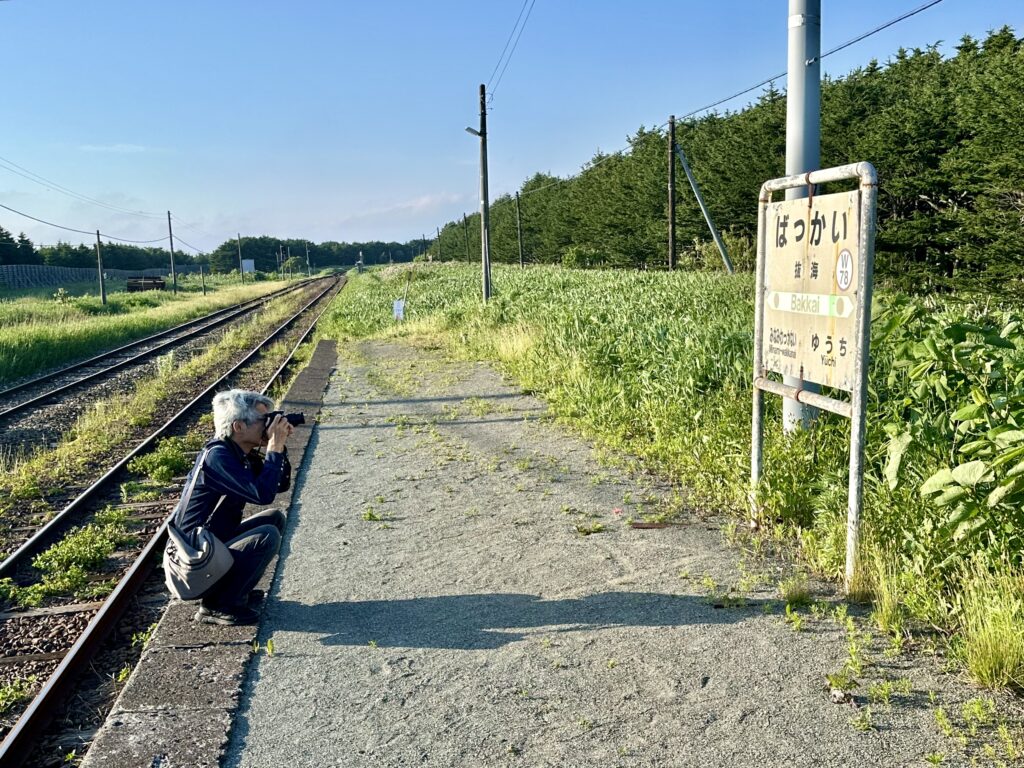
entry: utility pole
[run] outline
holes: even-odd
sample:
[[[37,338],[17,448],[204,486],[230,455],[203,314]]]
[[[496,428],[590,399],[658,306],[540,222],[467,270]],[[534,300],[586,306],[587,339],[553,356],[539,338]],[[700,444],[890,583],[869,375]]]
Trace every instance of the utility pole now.
[[[277,259],[277,265],[279,274],[281,271],[281,267],[283,263],[283,250],[281,244],[279,244],[279,251]]]
[[[489,215],[486,118],[486,86],[482,83],[479,88],[480,102],[480,127],[478,131],[468,127],[466,131],[480,138],[480,175],[481,217],[481,256],[482,278],[482,291],[484,304],[488,301],[491,295],[491,279],[489,237]]]
[[[668,228],[668,271],[675,270],[676,254],[675,221],[676,216],[675,175],[676,160],[675,155],[675,118],[673,114],[669,119],[668,175],[668,201],[669,205]]]
[[[307,277],[311,277],[311,270],[309,257],[309,253],[308,242],[306,242],[305,245],[306,259],[307,273]]]
[[[199,269],[201,280],[202,292],[203,296],[206,296],[206,292],[205,275],[202,263],[200,264]]]
[[[788,46],[786,160],[786,175],[795,175],[819,169],[820,163],[820,64],[821,0],[788,0]],[[783,402],[783,430],[788,433],[811,426],[817,416],[817,409],[786,397]],[[784,384],[813,392],[821,392],[818,384],[805,384],[801,377],[785,376]],[[787,189],[786,200],[803,198],[808,195],[807,187]]]
[[[237,239],[239,266],[240,280],[244,285],[244,273],[243,266],[242,253],[240,239],[240,233],[236,233]]]
[[[442,261],[442,253],[441,238],[440,240],[441,235],[439,227],[437,227],[437,234],[438,256],[438,261]]]
[[[466,250],[467,262],[471,263],[472,261],[470,249],[470,244],[468,232],[468,224],[466,214],[463,215],[463,220]]]
[[[421,234],[421,252],[426,254],[428,261],[432,259],[431,255],[429,254],[429,250],[425,236],[425,234]]]
[[[97,229],[96,234],[97,238],[96,243],[96,249],[98,270],[99,288],[100,292],[101,304],[105,305],[107,303],[104,277],[104,273],[101,250],[100,231]]]
[[[177,291],[177,284],[174,257],[173,232],[171,222],[171,211],[167,212],[169,234],[170,256],[170,260],[172,284],[172,290],[175,295]]]
[[[521,221],[520,198],[520,194],[517,189],[516,196],[516,215],[518,240],[519,262],[520,268],[524,269],[524,260],[523,237]]]

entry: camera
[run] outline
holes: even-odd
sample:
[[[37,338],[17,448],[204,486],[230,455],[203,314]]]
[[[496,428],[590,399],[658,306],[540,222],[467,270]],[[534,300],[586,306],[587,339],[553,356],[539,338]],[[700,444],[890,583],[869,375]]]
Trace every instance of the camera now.
[[[265,430],[269,428],[271,424],[278,415],[283,416],[293,427],[305,423],[305,417],[303,413],[289,413],[287,414],[282,411],[272,411],[265,414],[265,420],[264,425]]]

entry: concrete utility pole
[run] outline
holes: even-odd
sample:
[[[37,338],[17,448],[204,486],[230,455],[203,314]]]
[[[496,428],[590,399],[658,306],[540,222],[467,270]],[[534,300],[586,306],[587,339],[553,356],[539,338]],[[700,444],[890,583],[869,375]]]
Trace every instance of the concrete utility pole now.
[[[524,267],[524,260],[523,237],[521,221],[520,198],[520,194],[518,190],[516,193],[516,206],[518,243],[519,255],[519,265],[522,270]]]
[[[239,266],[240,280],[244,285],[244,276],[242,254],[240,239],[240,233],[236,233],[238,252]]]
[[[96,249],[98,270],[99,288],[100,292],[101,304],[105,305],[107,303],[104,277],[104,273],[101,250],[100,232],[98,229],[96,233],[97,238],[96,243]]]
[[[171,212],[167,211],[169,235],[170,255],[170,261],[172,284],[172,291],[175,295],[177,291],[177,286],[175,264],[174,257],[173,234],[171,222]]]
[[[305,245],[306,260],[307,270],[307,277],[311,277],[311,270],[309,256],[308,241]]]
[[[438,261],[442,261],[442,254],[441,235],[439,227],[437,227],[437,234],[438,256]]]
[[[482,291],[484,304],[489,300],[491,293],[491,279],[489,241],[489,210],[488,187],[486,112],[486,86],[482,83],[479,88],[480,100],[480,129],[476,130],[466,127],[467,132],[480,137],[480,184],[481,206],[481,255],[482,277]]]
[[[472,261],[470,249],[470,244],[468,232],[468,224],[466,214],[463,215],[463,220],[466,250],[467,262],[470,263]]]
[[[283,263],[283,249],[280,243],[279,246],[279,251],[277,261],[278,271],[281,272],[281,266]]]
[[[675,269],[676,254],[675,221],[676,216],[675,211],[675,167],[676,163],[675,152],[675,115],[669,117],[668,177],[668,201],[669,205],[668,228],[668,270],[671,271]]]
[[[820,62],[821,0],[789,0],[788,27],[788,67],[786,157],[786,175],[794,175],[820,169]],[[817,415],[817,409],[786,397],[783,402],[783,430],[788,433],[811,426]],[[815,384],[805,384],[800,377],[785,376],[784,384],[819,393],[821,388]],[[807,196],[807,187],[787,189],[786,200],[797,199]]]

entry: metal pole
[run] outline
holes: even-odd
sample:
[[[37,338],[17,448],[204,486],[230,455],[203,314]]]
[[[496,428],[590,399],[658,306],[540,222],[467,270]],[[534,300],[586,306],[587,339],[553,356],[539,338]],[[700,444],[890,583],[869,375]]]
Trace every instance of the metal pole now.
[[[199,269],[201,280],[202,292],[205,297],[206,293],[205,276],[202,264],[200,264]]]
[[[239,262],[239,266],[240,280],[244,285],[244,276],[242,254],[240,239],[240,233],[236,233],[237,235],[238,256]]]
[[[481,250],[482,286],[483,302],[489,301],[491,294],[491,277],[489,235],[489,207],[487,151],[486,106],[486,92],[485,85],[481,84],[479,89],[480,99],[480,156],[481,176],[480,181],[481,203]]]
[[[467,262],[471,263],[472,261],[470,249],[470,244],[468,232],[468,224],[466,215],[464,213],[463,218],[464,231],[466,250]]]
[[[172,284],[172,290],[175,295],[177,291],[177,283],[174,257],[173,234],[171,220],[171,211],[167,212],[169,234],[170,256],[170,261]]]
[[[100,292],[101,304],[105,305],[107,302],[104,278],[104,274],[101,250],[100,231],[97,229],[96,234],[97,238],[96,243],[96,249],[98,270],[99,288]]]
[[[819,169],[820,163],[820,60],[821,0],[788,0],[788,41],[786,175],[795,175]],[[818,410],[786,397],[783,402],[783,430],[788,433],[811,426],[817,416]],[[785,376],[784,384],[814,392],[821,392],[817,384],[804,384],[801,377]],[[786,190],[786,200],[807,197],[808,189],[798,187]]]
[[[700,192],[698,185],[681,148],[676,146],[676,152],[699,205],[723,260],[726,269],[729,274],[734,274],[733,266],[727,252],[726,247],[717,230]]]
[[[521,220],[520,201],[520,194],[517,190],[516,195],[517,235],[518,233],[519,262],[520,268],[524,269],[524,261],[523,236]]]
[[[754,345],[753,350],[753,382],[764,376],[762,343],[763,333],[763,316],[765,269],[766,229],[765,225],[768,203],[772,194],[762,188],[759,200],[758,219],[758,229],[755,295]],[[753,390],[752,417],[752,444],[749,500],[751,527],[756,526],[758,517],[758,508],[756,498],[756,490],[762,473],[763,461],[763,431],[764,393],[755,383]]]
[[[668,269],[671,271],[675,269],[676,253],[675,222],[676,215],[675,210],[675,158],[674,154],[675,144],[675,118],[673,114],[669,119],[668,186],[668,204],[669,208],[668,223]]]
[[[309,256],[308,241],[305,245],[306,258],[307,272],[307,277],[311,277],[311,270]]]
[[[848,593],[858,567],[859,533],[859,521],[863,495],[863,464],[866,423],[870,338],[871,306],[872,302],[874,246],[876,223],[877,174],[870,164],[865,163],[860,166],[861,173],[860,184],[861,192],[860,239],[863,249],[858,277],[858,299],[856,320],[857,354],[861,359],[856,361],[861,375],[851,392],[851,448],[848,483],[848,515],[845,572],[845,585]]]

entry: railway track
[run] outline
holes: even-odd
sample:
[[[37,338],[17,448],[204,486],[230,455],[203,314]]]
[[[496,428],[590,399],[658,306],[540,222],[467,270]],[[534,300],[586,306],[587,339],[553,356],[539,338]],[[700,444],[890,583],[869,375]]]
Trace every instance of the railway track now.
[[[110,535],[101,562],[70,595],[49,596],[39,607],[23,609],[10,604],[0,614],[0,691],[31,693],[32,697],[15,721],[0,709],[0,727],[6,731],[0,750],[0,766],[20,766],[39,739],[57,706],[67,699],[77,677],[86,668],[130,605],[162,605],[167,599],[161,587],[149,587],[150,595],[139,597],[166,537],[166,522],[180,492],[180,477],[164,484],[151,500],[124,502],[118,489],[132,459],[154,449],[162,438],[193,431],[214,392],[230,385],[269,391],[281,378],[300,346],[311,334],[319,317],[344,282],[334,281],[273,330],[237,362],[194,395],[168,419],[106,469],[102,476],[75,496],[46,523],[35,529],[0,565],[0,576],[10,603],[19,590],[31,590],[39,574],[41,561],[57,560],[57,572],[75,573],[62,559],[64,550],[80,550],[79,541]],[[268,359],[265,350],[279,347],[286,337],[286,353]],[[110,590],[105,599],[94,596]]]
[[[104,394],[119,386],[118,381],[128,385],[159,356],[202,343],[202,339],[249,316],[275,299],[306,288],[312,281],[305,280],[263,296],[228,307],[17,384],[0,391],[0,449],[11,455],[17,455],[55,440],[89,403],[89,389]],[[81,397],[71,397],[75,393],[84,393]]]

